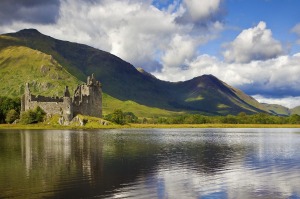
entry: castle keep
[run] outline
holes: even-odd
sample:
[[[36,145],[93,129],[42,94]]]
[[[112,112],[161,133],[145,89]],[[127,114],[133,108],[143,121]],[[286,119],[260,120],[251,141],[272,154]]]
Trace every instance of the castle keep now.
[[[50,97],[38,96],[32,95],[30,91],[29,85],[30,84],[26,83],[24,96],[22,96],[21,105],[21,111],[26,111],[34,108],[38,106],[42,108],[48,115],[53,115],[57,114],[62,116],[66,121],[70,121],[78,114],[87,115],[97,117],[102,117],[102,91],[100,82],[95,80],[94,75],[87,77],[87,83],[80,85],[75,89],[74,95],[72,98],[71,96],[67,86],[66,85],[65,91],[63,97]]]

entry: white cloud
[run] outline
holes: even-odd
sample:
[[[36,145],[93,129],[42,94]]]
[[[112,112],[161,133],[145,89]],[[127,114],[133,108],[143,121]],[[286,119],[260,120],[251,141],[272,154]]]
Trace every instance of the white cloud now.
[[[170,36],[174,32],[180,31],[180,27],[177,27],[174,22],[174,16],[166,12],[161,11],[148,3],[143,3],[135,1],[104,1],[100,4],[91,6],[87,3],[85,4],[66,1],[61,8],[63,14],[59,22],[64,31],[69,32],[64,35],[71,35],[71,32],[78,30],[82,36],[74,38],[72,39],[78,42],[85,43],[110,52],[137,66],[143,66],[143,63],[149,62],[149,60],[155,60],[155,56],[157,52],[161,51],[164,46],[167,45],[170,40]],[[70,9],[70,5],[74,6],[74,8]],[[74,25],[70,25],[70,21],[74,23]]]
[[[189,9],[184,9],[183,3],[176,1],[165,10],[160,10],[151,4],[151,0],[144,1],[136,0],[129,0],[125,1],[115,0],[87,1],[77,0],[61,0],[59,15],[55,24],[35,24],[26,22],[14,21],[13,24],[0,26],[1,32],[13,32],[25,28],[35,28],[47,35],[60,39],[86,44],[112,53],[129,62],[138,67],[143,67],[149,72],[161,69],[161,64],[180,66],[187,60],[194,56],[198,46],[213,38],[222,28],[222,24],[217,21],[210,23],[206,28],[202,29],[200,34],[195,34],[194,20],[190,19],[185,24],[177,23],[176,19],[190,11],[197,18],[215,13],[220,2],[219,0],[208,3],[202,3],[199,8],[191,7],[193,4],[197,4],[197,1],[186,1],[184,5],[190,5]],[[172,60],[171,55],[177,55],[176,60]]]
[[[292,97],[294,96],[288,96],[280,98],[271,98],[260,95],[253,95],[254,98],[261,103],[276,104],[282,105],[289,108],[293,108],[300,105],[300,96]]]
[[[184,63],[188,63],[195,53],[197,45],[193,38],[189,37],[184,37],[180,35],[175,35],[172,40],[167,49],[162,57],[162,61],[165,69],[170,67],[173,68],[181,68]]]
[[[184,7],[187,9],[188,13],[194,22],[204,20],[218,12],[221,1],[222,0],[211,0],[207,1],[191,0],[184,0]]]
[[[264,60],[277,57],[283,53],[283,49],[279,41],[275,40],[272,36],[272,33],[270,29],[266,29],[266,22],[260,22],[256,27],[247,29],[242,31],[237,37],[234,41],[226,45],[226,49],[223,54],[226,60],[230,62],[237,62],[244,63],[249,62],[253,60]]]
[[[296,33],[299,38],[300,38],[300,23],[297,24],[292,28],[292,32]],[[298,39],[297,41],[297,45],[298,43],[300,46],[300,39]]]
[[[292,29],[292,33],[293,32],[299,35],[300,37],[300,23],[296,24]]]

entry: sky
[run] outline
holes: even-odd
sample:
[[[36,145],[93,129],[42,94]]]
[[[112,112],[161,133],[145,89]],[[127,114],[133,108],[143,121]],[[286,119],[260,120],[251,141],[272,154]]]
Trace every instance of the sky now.
[[[141,67],[160,79],[174,82],[188,80],[204,74],[211,74],[230,85],[238,88],[262,102],[280,104],[290,108],[300,105],[300,0],[295,0],[0,0],[0,33],[14,32],[27,28],[34,28],[45,34],[55,38],[89,45],[109,52],[131,63],[136,67]]]

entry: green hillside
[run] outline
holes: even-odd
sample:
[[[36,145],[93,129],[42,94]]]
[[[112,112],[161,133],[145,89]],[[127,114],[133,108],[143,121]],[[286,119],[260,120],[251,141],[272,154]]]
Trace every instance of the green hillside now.
[[[264,106],[267,111],[274,114],[275,115],[286,116],[291,115],[291,110],[288,108],[280,105],[274,104],[267,104],[263,103],[262,105]]]
[[[144,71],[138,70],[133,66],[125,61],[109,53],[84,45],[65,41],[57,40],[48,36],[44,35],[33,29],[27,29],[15,33],[7,34],[0,36],[0,50],[8,51],[13,46],[24,46],[41,52],[49,56],[49,63],[71,75],[79,80],[84,81],[88,75],[94,73],[96,77],[103,85],[103,91],[113,98],[128,104],[123,106],[126,108],[134,107],[135,111],[144,110],[144,107],[155,107],[158,112],[162,111],[168,114],[176,112],[182,112],[199,113],[209,115],[216,115],[237,114],[240,112],[252,113],[265,112],[265,109],[254,99],[248,96],[241,91],[233,88],[211,75],[205,75],[188,81],[173,83],[159,80]],[[43,64],[37,60],[43,57],[35,57],[37,67],[34,73],[41,70]],[[19,94],[22,88],[15,89],[15,95]],[[53,67],[53,75],[57,71]],[[50,94],[55,94],[59,91],[54,91]],[[135,107],[135,105],[141,105],[142,107]],[[8,65],[3,61],[2,65]],[[118,107],[122,106],[115,102]],[[51,60],[56,60],[52,64]],[[10,95],[14,92],[10,90]],[[22,80],[29,81],[26,78]]]
[[[291,114],[296,114],[300,115],[300,106],[298,106],[291,109]]]
[[[20,46],[11,46],[6,48],[5,48],[0,51],[0,81],[2,82],[0,85],[0,92],[2,96],[9,96],[14,97],[22,95],[24,92],[24,86],[26,82],[30,84],[31,90],[41,95],[54,96],[62,96],[66,85],[69,85],[70,89],[74,90],[76,86],[81,82],[66,71],[51,55],[47,55],[39,51],[31,49],[26,47]]]

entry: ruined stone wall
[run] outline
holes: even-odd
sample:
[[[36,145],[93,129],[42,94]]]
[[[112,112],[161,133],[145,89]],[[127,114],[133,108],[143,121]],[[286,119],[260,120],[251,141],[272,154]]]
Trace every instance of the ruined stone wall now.
[[[59,102],[47,102],[31,101],[29,102],[28,100],[26,107],[25,106],[25,111],[36,108],[38,106],[44,110],[48,115],[57,115],[55,114],[62,115],[66,120],[70,121],[73,117],[72,103],[67,101]]]
[[[102,117],[102,91],[100,82],[96,81],[93,75],[87,79],[87,84],[79,85],[75,91],[73,99],[70,96],[69,90],[67,86],[64,95],[65,96],[60,98],[56,97],[52,97],[38,96],[32,95],[29,88],[29,84],[26,84],[25,91],[24,95],[22,96],[21,105],[21,110],[25,111],[36,108],[38,106],[42,108],[48,115],[55,115],[57,114],[63,116],[65,120],[69,121],[73,120],[71,119],[78,114],[87,115],[97,117]]]
[[[29,85],[27,83],[26,85],[25,94],[23,95],[21,103],[21,110],[24,111],[35,109],[38,106],[44,110],[47,114],[48,115],[57,115],[55,114],[61,115],[68,121],[70,121],[73,117],[73,110],[72,99],[69,97],[57,98],[59,97],[51,98],[53,97],[36,96],[31,94],[29,89]]]
[[[63,102],[63,98],[55,97],[51,97],[39,96],[31,95],[31,99],[32,101],[45,102]]]

